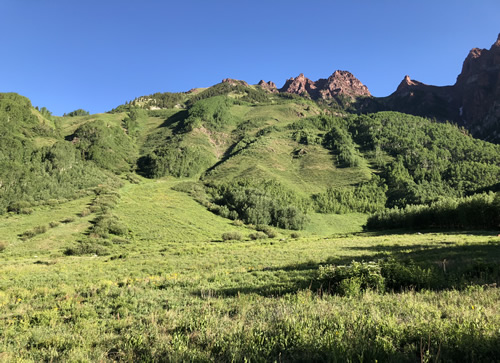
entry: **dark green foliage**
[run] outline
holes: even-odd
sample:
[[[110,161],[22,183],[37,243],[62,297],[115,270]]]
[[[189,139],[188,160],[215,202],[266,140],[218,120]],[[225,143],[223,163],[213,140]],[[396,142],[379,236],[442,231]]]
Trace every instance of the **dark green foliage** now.
[[[394,208],[381,211],[369,217],[365,228],[369,230],[380,229],[395,229],[400,228],[419,229],[434,228],[457,229],[496,229],[500,228],[500,193],[490,193],[488,194],[480,194],[458,199],[445,198],[433,203],[430,205],[409,205],[403,208]]]
[[[357,145],[354,142],[347,128],[345,120],[335,117],[327,116],[312,117],[297,121],[287,127],[294,131],[291,136],[296,141],[302,144],[308,145],[321,144],[326,148],[332,151],[337,158],[339,166],[350,167],[355,167],[360,165],[363,158],[357,149]]]
[[[220,215],[234,219],[239,219],[248,224],[263,225],[271,225],[282,228],[289,229],[302,229],[307,220],[305,213],[309,204],[291,192],[285,191],[281,185],[274,181],[261,182],[257,184],[245,181],[241,181],[233,184],[224,184],[211,187],[211,190],[214,196],[214,202],[219,206],[214,209]]]
[[[184,130],[189,131],[202,126],[214,130],[219,130],[226,125],[234,122],[234,118],[229,111],[233,101],[225,96],[217,96],[211,98],[198,101],[188,110],[188,116],[184,123]]]
[[[362,157],[359,153],[353,140],[347,129],[338,125],[334,125],[330,131],[324,135],[323,145],[328,149],[333,151],[338,158],[339,166],[355,167],[361,164]]]
[[[389,291],[402,291],[410,289],[416,290],[420,290],[424,288],[429,289],[433,287],[437,288],[440,283],[438,275],[443,275],[435,269],[425,268],[415,264],[415,263],[412,259],[405,263],[392,258],[388,260],[380,263],[381,267],[381,273],[385,280],[386,289]]]
[[[85,116],[89,115],[89,112],[83,109],[78,109],[73,111],[66,114],[66,112],[63,116],[73,117],[78,116]]]
[[[500,146],[474,139],[465,132],[452,125],[435,123],[423,118],[392,112],[379,112],[381,113],[350,118],[348,122],[355,141],[361,146],[362,150],[372,152],[379,156],[377,164],[383,168],[383,174],[389,188],[387,195],[389,207],[396,206],[402,207],[408,204],[416,204],[429,203],[436,200],[441,196],[458,197],[493,188],[500,179]],[[394,159],[384,164],[382,155],[388,155]]]
[[[0,94],[0,213],[4,213],[8,209],[18,213],[24,212],[20,206],[23,202],[25,212],[29,210],[28,206],[44,200],[55,199],[71,199],[79,196],[78,191],[94,186],[108,179],[108,175],[91,163],[85,162],[72,144],[61,139],[48,147],[37,148],[34,141],[36,137],[42,138],[47,136],[58,139],[59,137],[55,130],[41,121],[35,116],[29,100],[16,94]]]
[[[317,211],[321,213],[335,213],[339,214],[352,212],[369,213],[384,209],[387,198],[386,195],[387,187],[382,179],[374,174],[371,180],[352,187],[335,188],[330,187],[323,193],[312,195]]]
[[[180,146],[173,142],[159,148],[138,159],[138,172],[148,178],[156,178],[170,175],[177,177],[191,177],[200,174],[213,164],[213,158],[208,155],[205,149],[196,146],[190,147]]]
[[[130,139],[120,127],[108,125],[103,121],[99,120],[83,124],[75,132],[73,136],[76,141],[76,146],[85,160],[90,160],[100,167],[117,173],[129,170],[134,161],[135,151]]]

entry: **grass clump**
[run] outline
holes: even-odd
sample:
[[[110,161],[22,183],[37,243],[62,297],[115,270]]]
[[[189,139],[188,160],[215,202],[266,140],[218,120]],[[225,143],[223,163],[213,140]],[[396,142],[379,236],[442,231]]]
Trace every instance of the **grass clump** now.
[[[84,217],[85,217],[91,214],[93,212],[89,209],[91,208],[84,208],[79,214],[79,216],[83,218]]]
[[[52,228],[58,227],[61,223],[62,222],[56,221],[52,221],[49,223],[49,227]]]
[[[4,241],[0,241],[0,252],[4,251],[7,248],[8,244],[8,243]]]

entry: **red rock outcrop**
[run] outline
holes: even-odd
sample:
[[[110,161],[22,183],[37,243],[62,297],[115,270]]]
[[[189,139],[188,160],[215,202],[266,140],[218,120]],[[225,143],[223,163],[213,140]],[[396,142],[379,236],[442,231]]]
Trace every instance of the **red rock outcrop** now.
[[[315,84],[316,83],[305,77],[302,72],[298,77],[294,78],[293,77],[287,80],[284,85],[279,91],[281,92],[290,93],[301,95],[307,94],[312,97],[316,95],[316,88]]]
[[[260,87],[267,91],[272,93],[276,93],[278,92],[276,84],[273,82],[272,81],[266,82],[263,80],[261,80],[258,84]]]
[[[355,77],[350,72],[337,70],[327,79],[320,79],[314,82],[301,74],[297,77],[288,79],[284,85],[279,91],[282,92],[304,95],[308,95],[313,99],[329,99],[342,96],[352,99],[363,96],[370,97],[371,95],[367,87],[364,85]]]

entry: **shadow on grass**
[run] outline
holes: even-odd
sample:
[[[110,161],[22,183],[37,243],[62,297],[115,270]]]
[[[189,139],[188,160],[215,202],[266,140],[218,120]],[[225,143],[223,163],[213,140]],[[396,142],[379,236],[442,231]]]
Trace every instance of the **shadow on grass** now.
[[[451,289],[462,289],[472,285],[477,285],[493,287],[500,286],[500,240],[463,245],[456,245],[450,242],[443,242],[439,245],[394,245],[390,246],[380,245],[361,247],[356,246],[346,248],[355,251],[366,251],[366,254],[327,258],[323,261],[317,262],[312,261],[276,267],[268,267],[247,272],[256,275],[262,282],[255,286],[255,279],[236,287],[224,288],[216,290],[198,290],[194,294],[201,297],[214,296],[226,297],[237,296],[241,294],[256,294],[268,297],[272,297],[295,293],[300,290],[308,289],[321,294],[329,289],[323,282],[318,280],[318,271],[320,266],[328,265],[345,266],[353,262],[386,261],[394,261],[397,270],[392,272],[391,278],[401,278],[401,287],[392,287],[391,291],[400,291],[408,289],[418,290],[422,288],[436,291]],[[266,284],[266,275],[270,272],[275,276],[268,279],[274,282]],[[421,282],[423,273],[425,277],[425,282]]]

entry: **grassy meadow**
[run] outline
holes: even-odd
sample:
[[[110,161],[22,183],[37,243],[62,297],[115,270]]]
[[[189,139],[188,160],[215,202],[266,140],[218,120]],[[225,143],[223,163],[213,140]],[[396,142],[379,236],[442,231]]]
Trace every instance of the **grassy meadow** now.
[[[119,201],[110,211],[127,229],[121,237],[103,239],[103,254],[68,255],[69,249],[85,240],[98,214],[92,210],[93,196],[49,206],[36,206],[30,215],[4,214],[0,221],[0,361],[252,361],[411,362],[458,361],[484,362],[500,360],[500,292],[494,283],[499,283],[500,237],[490,232],[458,233],[362,233],[366,214],[327,215],[311,213],[305,230],[296,232],[274,228],[275,238],[250,239],[254,228],[214,215],[187,194],[172,189],[180,180],[167,178],[127,183],[118,191]],[[392,259],[405,263],[407,275],[398,278],[402,288],[377,289],[363,286],[363,280],[350,279],[342,294],[335,291],[335,280],[321,280],[323,266],[356,266],[354,261],[366,263]],[[222,240],[222,233],[239,232],[241,240]],[[30,236],[23,233],[32,230],[38,232]]]

